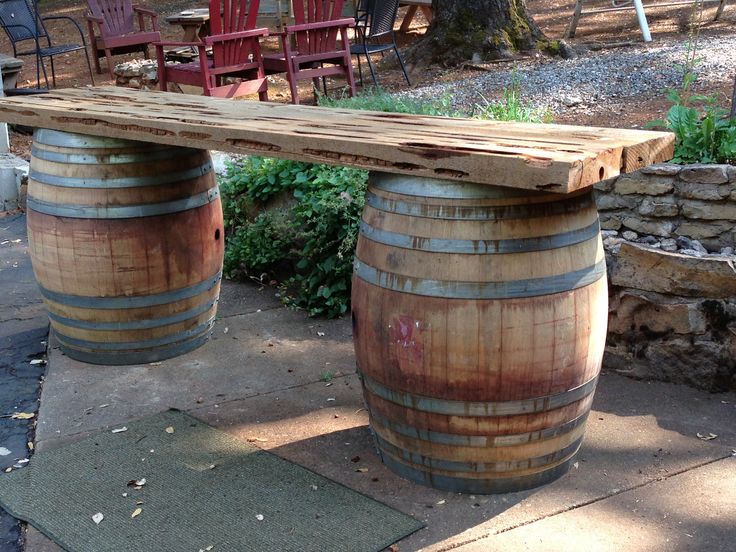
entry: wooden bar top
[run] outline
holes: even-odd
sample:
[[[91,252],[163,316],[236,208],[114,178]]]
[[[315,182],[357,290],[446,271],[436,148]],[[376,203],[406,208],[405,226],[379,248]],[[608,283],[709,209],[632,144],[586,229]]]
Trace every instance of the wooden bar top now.
[[[386,172],[562,193],[569,193],[615,175],[671,159],[675,135],[660,132],[542,124],[500,122],[363,111],[247,101],[224,100],[207,97],[112,87],[93,87],[81,89],[60,89],[43,95],[11,97],[0,99],[0,121],[40,128],[246,154],[252,154],[355,167]]]

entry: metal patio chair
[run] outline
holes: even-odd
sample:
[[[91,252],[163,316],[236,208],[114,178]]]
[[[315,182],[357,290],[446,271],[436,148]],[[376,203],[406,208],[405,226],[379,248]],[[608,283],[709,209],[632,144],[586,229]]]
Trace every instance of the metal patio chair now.
[[[47,90],[49,85],[44,59],[50,59],[53,86],[57,86],[54,65],[54,56],[77,51],[84,51],[92,83],[94,85],[94,80],[91,63],[86,47],[86,42],[81,28],[75,20],[66,16],[54,16],[40,17],[36,3],[32,0],[0,0],[0,24],[7,35],[13,47],[13,56],[35,56],[36,60],[37,85],[40,86],[40,74],[42,70]],[[81,44],[53,44],[51,37],[44,23],[49,21],[67,21],[74,25],[79,33]]]
[[[358,17],[356,27],[356,43],[350,47],[351,54],[357,56],[360,82],[363,86],[362,69],[360,59],[361,55],[366,58],[374,84],[378,84],[374,68],[371,59],[371,55],[378,53],[382,54],[393,49],[395,52],[400,66],[408,84],[412,85],[402,59],[396,45],[393,26],[397,15],[399,0],[361,0],[358,10]]]

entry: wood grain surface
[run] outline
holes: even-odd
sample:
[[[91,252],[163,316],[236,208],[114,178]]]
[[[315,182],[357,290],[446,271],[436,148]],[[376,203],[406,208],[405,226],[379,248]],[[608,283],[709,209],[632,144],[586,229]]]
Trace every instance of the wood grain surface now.
[[[378,171],[560,193],[569,193],[625,172],[670,159],[673,151],[674,135],[660,132],[558,125],[499,122],[337,109],[246,101],[235,101],[188,95],[110,87],[56,90],[44,95],[4,98],[0,102],[0,121],[86,134],[246,154],[253,154],[361,168]]]
[[[595,203],[589,190],[565,195],[446,183],[441,186],[417,179],[409,186],[403,176],[373,175],[369,186],[357,248],[352,290],[352,320],[356,356],[372,427],[384,462],[401,475],[443,490],[474,493],[509,492],[534,487],[557,478],[570,466],[580,445],[602,359],[608,313],[604,255]]]

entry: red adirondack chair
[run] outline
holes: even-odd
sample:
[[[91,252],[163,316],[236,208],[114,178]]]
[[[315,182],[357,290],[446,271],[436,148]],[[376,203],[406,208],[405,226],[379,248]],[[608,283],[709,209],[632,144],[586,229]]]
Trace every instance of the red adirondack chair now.
[[[344,0],[306,0],[293,0],[295,24],[286,26],[281,36],[282,44],[282,52],[278,54],[268,54],[264,56],[264,66],[267,74],[278,73],[286,73],[290,88],[293,103],[298,104],[299,100],[296,82],[302,79],[311,79],[317,88],[321,77],[326,94],[325,77],[336,75],[346,77],[351,97],[355,94],[355,88],[347,29],[355,24],[353,18],[342,18]],[[337,39],[339,34],[340,43]]]
[[[259,0],[209,0],[210,34],[198,43],[175,42],[156,43],[160,89],[166,92],[169,82],[203,87],[204,95],[228,98],[257,93],[261,101],[267,101],[267,82],[264,71],[259,39],[268,35],[268,28],[255,28],[259,5]],[[198,49],[199,59],[189,63],[173,64],[165,65],[164,46],[190,46]],[[208,57],[206,50],[208,46],[212,48],[212,56]],[[231,82],[232,78],[243,79],[238,82]]]
[[[132,0],[87,0],[88,6],[88,12],[85,16],[87,22],[90,41],[93,50],[95,67],[98,74],[102,72],[99,59],[104,56],[107,62],[110,77],[114,79],[112,59],[113,55],[140,51],[149,60],[148,45],[161,40],[157,18],[157,14],[153,11],[132,4]],[[144,15],[149,18],[151,30],[146,30]],[[137,28],[135,22],[136,17],[138,24]]]

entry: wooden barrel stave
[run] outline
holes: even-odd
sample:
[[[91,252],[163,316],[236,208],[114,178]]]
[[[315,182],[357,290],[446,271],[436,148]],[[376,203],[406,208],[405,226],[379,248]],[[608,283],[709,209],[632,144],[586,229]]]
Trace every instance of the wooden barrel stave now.
[[[372,426],[384,460],[393,470],[414,480],[451,491],[500,492],[519,490],[548,482],[565,472],[580,446],[601,363],[607,318],[607,295],[604,260],[595,205],[588,191],[566,196],[373,174],[364,212],[353,280],[353,315],[356,355]]]
[[[151,362],[181,354],[200,346],[209,336],[216,311],[223,257],[222,212],[209,154],[205,151],[41,130],[35,134],[30,176],[28,206],[29,252],[54,331],[64,352],[76,359],[99,364],[129,364]]]

